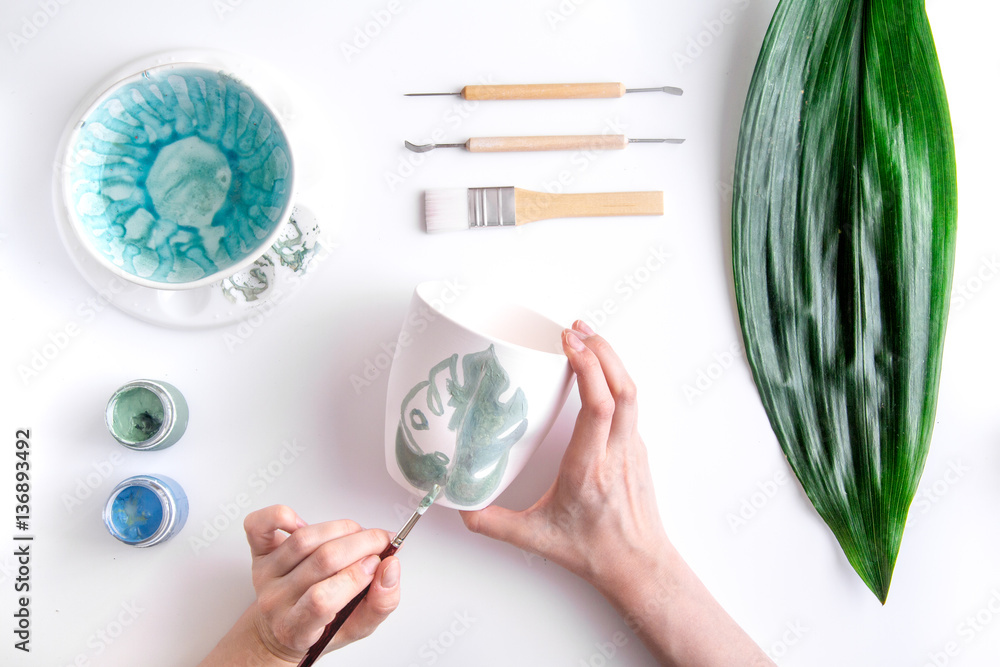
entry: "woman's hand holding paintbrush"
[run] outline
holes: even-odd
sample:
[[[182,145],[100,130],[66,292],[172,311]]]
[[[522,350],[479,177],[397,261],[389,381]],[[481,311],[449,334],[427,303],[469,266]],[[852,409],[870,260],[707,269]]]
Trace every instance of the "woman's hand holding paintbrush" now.
[[[532,507],[520,512],[492,506],[478,512],[462,512],[470,530],[504,541],[558,563],[590,582],[612,603],[661,664],[710,667],[774,665],[713,598],[668,539],[659,517],[645,446],[639,434],[636,390],[622,363],[607,343],[580,321],[563,334],[563,347],[577,376],[582,408],[554,484]],[[201,667],[297,665],[332,617],[347,618],[342,628],[333,634],[332,649],[370,634],[397,606],[399,599],[399,565],[394,556],[377,557],[390,544],[387,532],[363,529],[347,521],[308,526],[287,507],[273,507],[248,515],[245,525],[253,554],[253,579],[258,598],[203,663]],[[370,583],[371,588],[349,615],[350,602]]]
[[[367,636],[398,606],[400,594],[400,565],[395,556],[380,560],[378,555],[390,544],[390,534],[380,529],[363,529],[353,521],[345,520],[308,525],[288,507],[273,506],[249,514],[244,524],[253,559],[251,576],[258,597],[202,664],[207,667],[225,665],[256,666],[297,664],[321,634],[329,621],[368,585],[371,589],[337,633],[328,649],[332,650]]]
[[[326,650],[357,608],[364,602],[371,589],[370,585],[359,592],[345,605],[336,612],[335,618],[328,623],[318,639],[314,642],[298,665],[298,667],[311,667],[315,662]],[[435,500],[441,489],[439,485],[435,484],[428,494],[423,498],[415,511],[396,535],[380,554],[378,558],[383,561],[394,555],[401,546],[404,540],[419,519]]]

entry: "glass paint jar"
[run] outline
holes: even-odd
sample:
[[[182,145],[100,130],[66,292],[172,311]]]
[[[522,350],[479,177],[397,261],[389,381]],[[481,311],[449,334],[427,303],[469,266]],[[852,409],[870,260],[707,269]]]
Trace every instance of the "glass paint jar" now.
[[[176,443],[184,432],[188,422],[188,406],[183,396],[177,388],[170,384],[162,381],[140,379],[125,384],[114,393],[108,403],[105,416],[108,429],[117,441],[130,449],[144,451],[164,449]]]
[[[104,523],[111,535],[125,544],[137,547],[150,547],[165,541],[181,530],[188,516],[188,502],[186,494],[177,482],[166,476],[139,475],[128,478],[117,485],[110,495],[103,512]]]

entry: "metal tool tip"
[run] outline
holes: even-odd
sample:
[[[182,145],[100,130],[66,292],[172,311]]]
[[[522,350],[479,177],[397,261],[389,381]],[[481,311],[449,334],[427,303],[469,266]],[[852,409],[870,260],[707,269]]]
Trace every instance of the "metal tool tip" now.
[[[677,144],[681,144],[685,142],[685,139],[669,138],[632,138],[628,139],[628,143],[656,143]]]
[[[677,87],[669,86],[661,86],[663,87],[643,88],[630,88],[626,89],[626,93],[645,92],[663,92],[669,94],[678,96],[683,95],[683,90]]]

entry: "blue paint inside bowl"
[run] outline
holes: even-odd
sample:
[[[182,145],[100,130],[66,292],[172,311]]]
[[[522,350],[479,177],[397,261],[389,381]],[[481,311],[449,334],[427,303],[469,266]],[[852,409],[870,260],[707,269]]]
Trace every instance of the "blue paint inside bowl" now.
[[[228,74],[205,66],[167,66],[152,69],[115,85],[83,119],[71,149],[68,189],[69,206],[85,241],[112,264],[129,274],[164,285],[187,283],[211,276],[226,277],[228,268],[264,252],[291,199],[292,170],[289,143],[276,118],[252,90]]]
[[[111,517],[111,526],[121,540],[130,543],[137,543],[148,539],[154,535],[163,521],[163,506],[157,495],[151,489],[141,486],[128,486],[117,495],[112,504]]]

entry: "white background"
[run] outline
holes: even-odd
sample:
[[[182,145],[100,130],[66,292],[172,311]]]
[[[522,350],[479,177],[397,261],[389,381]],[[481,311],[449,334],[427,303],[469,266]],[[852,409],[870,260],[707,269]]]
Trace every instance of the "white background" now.
[[[37,32],[26,29],[42,2],[5,0],[0,11],[0,272],[10,300],[3,326],[1,515],[8,545],[13,532],[14,430],[31,427],[33,467],[32,655],[13,651],[12,547],[1,548],[0,664],[190,666],[207,652],[252,599],[247,549],[238,518],[203,550],[192,545],[213,520],[225,526],[224,506],[246,493],[253,508],[285,502],[311,522],[344,517],[395,531],[410,500],[383,470],[384,371],[359,392],[351,382],[395,340],[414,285],[427,278],[506,283],[513,295],[565,323],[586,316],[617,347],[640,388],[642,426],[669,535],[724,606],[783,665],[987,665],[1000,654],[1000,606],[1000,429],[997,355],[1000,235],[995,204],[997,181],[995,3],[927,3],[951,103],[959,162],[960,226],[953,301],[934,440],[885,608],[865,588],[789,473],[762,409],[742,355],[729,266],[730,186],[741,108],[774,0],[494,2],[403,0],[388,24],[348,59],[343,50],[388,1],[325,2],[76,0],[62,4]],[[55,230],[50,189],[57,140],[73,109],[111,70],[148,53],[201,46],[230,50],[268,62],[311,98],[328,128],[309,143],[328,173],[312,172],[329,201],[322,220],[338,245],[302,288],[256,327],[179,331],[144,324],[110,307],[92,316],[86,301],[97,296],[72,266]],[[594,591],[557,567],[466,531],[457,513],[433,507],[403,550],[402,606],[372,637],[326,659],[326,664],[411,665],[651,665],[652,661],[632,634],[609,661],[599,651],[625,625]],[[662,218],[554,221],[510,229],[428,236],[421,230],[420,195],[427,188],[514,185],[542,190],[564,172],[569,192],[664,189],[668,214]],[[139,472],[173,475],[191,496],[190,522],[173,541],[146,551],[114,542],[100,523],[101,506],[117,481]],[[182,388],[192,408],[189,431],[176,447],[156,453],[125,452],[102,425],[104,403],[117,386],[136,377],[162,378]],[[601,133],[611,122],[633,137],[686,136],[684,146],[640,145],[587,158],[569,153],[489,155],[440,150],[408,170],[402,140],[424,141],[439,127],[450,141],[481,135]],[[403,98],[403,92],[449,90],[490,78],[495,82],[622,81],[631,86],[680,85],[683,98],[649,93],[613,100],[486,103],[464,110],[460,98]],[[552,478],[579,404],[575,392],[548,440],[500,503],[523,508],[540,495]],[[70,324],[79,331],[33,376],[20,371]],[[291,440],[304,450],[270,483],[258,476]],[[666,267],[644,273],[652,248],[670,253]],[[103,471],[89,497],[68,508],[65,498],[86,494],[88,474]],[[744,503],[758,505],[744,525],[732,523]],[[647,279],[636,292],[623,289],[625,276]],[[391,188],[386,173],[406,175]],[[11,45],[10,33],[31,38]]]

